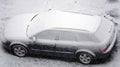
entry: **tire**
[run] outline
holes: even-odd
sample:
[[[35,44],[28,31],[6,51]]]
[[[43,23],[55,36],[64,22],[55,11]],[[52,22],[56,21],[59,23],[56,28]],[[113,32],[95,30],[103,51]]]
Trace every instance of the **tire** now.
[[[21,45],[14,45],[13,44],[12,49],[13,54],[19,57],[23,57],[27,55],[28,51],[27,48]]]
[[[93,62],[94,60],[93,56],[89,53],[87,52],[82,52],[78,53],[78,56],[77,57],[80,63],[85,64],[89,64]]]

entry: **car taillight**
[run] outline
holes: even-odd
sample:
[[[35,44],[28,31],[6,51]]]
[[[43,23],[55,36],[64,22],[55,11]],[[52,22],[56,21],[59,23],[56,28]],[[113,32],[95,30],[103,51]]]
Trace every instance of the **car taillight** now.
[[[107,46],[104,46],[100,48],[102,52],[105,52],[107,50]]]

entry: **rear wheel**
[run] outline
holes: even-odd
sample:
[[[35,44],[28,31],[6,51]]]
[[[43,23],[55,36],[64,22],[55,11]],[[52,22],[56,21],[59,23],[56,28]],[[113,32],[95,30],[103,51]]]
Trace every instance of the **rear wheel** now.
[[[84,64],[89,64],[93,62],[93,60],[94,60],[92,55],[86,52],[82,52],[78,54],[78,58],[81,63]]]
[[[13,45],[12,48],[13,53],[17,56],[22,57],[26,56],[28,52],[28,50],[26,49],[27,48],[21,45]]]

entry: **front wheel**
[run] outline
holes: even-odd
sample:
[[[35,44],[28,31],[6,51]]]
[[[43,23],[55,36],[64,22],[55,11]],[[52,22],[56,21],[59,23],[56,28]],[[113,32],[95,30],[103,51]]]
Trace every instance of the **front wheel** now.
[[[94,60],[92,55],[86,52],[82,52],[78,54],[78,58],[81,63],[84,64],[89,64],[93,62],[93,60]]]
[[[13,45],[12,50],[15,55],[21,57],[23,57],[27,55],[28,51],[24,46],[20,45]]]

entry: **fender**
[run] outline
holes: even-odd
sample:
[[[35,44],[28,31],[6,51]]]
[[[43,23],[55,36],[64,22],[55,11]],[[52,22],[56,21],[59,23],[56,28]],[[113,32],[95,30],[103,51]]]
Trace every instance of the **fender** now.
[[[11,46],[15,44],[19,44],[24,46],[28,48],[29,47],[25,44],[21,42],[13,42],[10,44],[10,48],[11,50]]]
[[[80,52],[87,52],[94,56],[95,58],[96,55],[91,51],[87,49],[80,49],[76,51],[75,54],[75,55]]]

